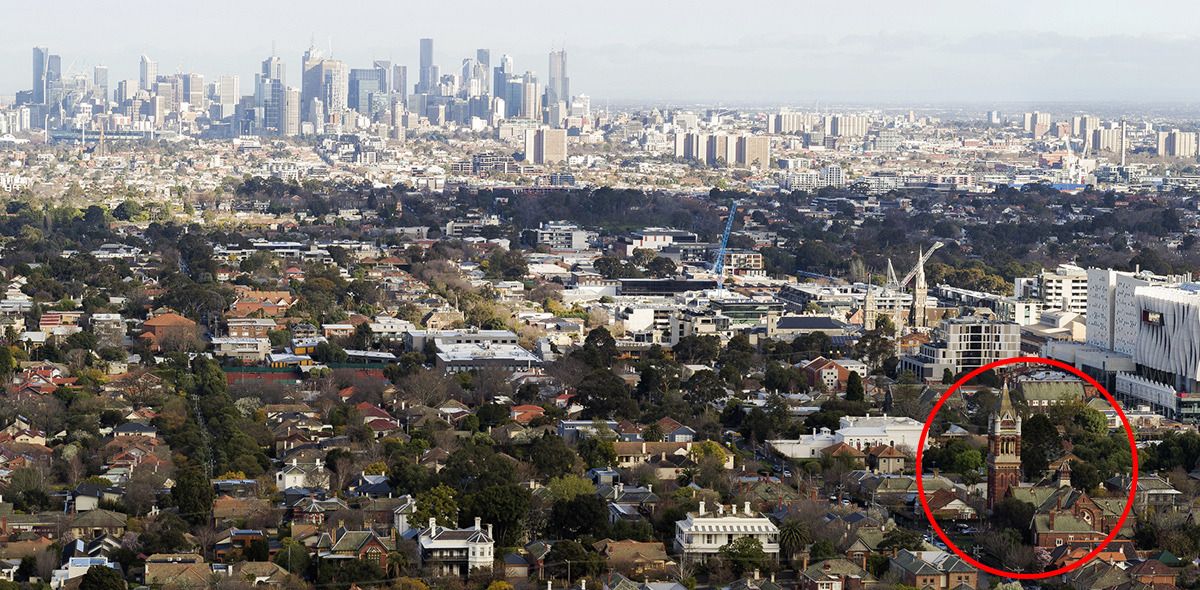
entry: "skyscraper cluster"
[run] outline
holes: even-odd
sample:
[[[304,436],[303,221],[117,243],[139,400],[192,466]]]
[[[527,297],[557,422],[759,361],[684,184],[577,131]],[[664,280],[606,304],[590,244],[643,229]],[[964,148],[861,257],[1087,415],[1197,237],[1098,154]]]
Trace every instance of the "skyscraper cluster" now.
[[[542,132],[530,145],[545,147],[528,159],[549,162],[564,160],[566,131],[591,127],[590,101],[585,95],[571,95],[565,49],[550,51],[546,86],[533,70],[518,71],[511,56],[504,54],[494,61],[490,49],[481,48],[461,60],[461,67],[442,69],[437,62],[434,39],[423,38],[418,41],[419,55],[415,83],[410,84],[407,66],[384,59],[373,60],[367,67],[354,67],[312,44],[300,57],[299,77],[290,86],[286,58],[273,54],[262,61],[246,96],[237,75],[220,75],[207,82],[202,74],[191,72],[165,73],[150,55],[139,56],[137,79],[110,81],[107,66],[95,66],[90,76],[64,75],[61,58],[44,47],[35,47],[32,56],[32,88],[18,96],[18,106],[28,106],[35,125],[57,130],[154,132],[160,130],[206,134],[213,137],[318,135],[374,130],[391,139],[405,138],[404,128],[419,125],[459,125],[475,130],[494,128],[511,119],[522,134],[527,129],[563,130],[563,134]]]

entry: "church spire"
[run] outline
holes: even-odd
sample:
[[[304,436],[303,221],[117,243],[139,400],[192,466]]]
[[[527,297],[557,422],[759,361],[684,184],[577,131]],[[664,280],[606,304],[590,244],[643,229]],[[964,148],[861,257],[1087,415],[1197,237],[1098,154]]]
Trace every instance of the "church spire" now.
[[[1015,416],[1015,412],[1010,393],[1007,379],[1003,381],[999,411],[999,415],[1001,419],[1011,419]]]

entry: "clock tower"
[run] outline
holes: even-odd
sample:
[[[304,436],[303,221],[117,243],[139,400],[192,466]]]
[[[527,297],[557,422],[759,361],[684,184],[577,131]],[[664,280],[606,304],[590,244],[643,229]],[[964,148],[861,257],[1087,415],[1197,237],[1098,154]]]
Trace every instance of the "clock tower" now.
[[[988,435],[988,452],[987,465],[988,473],[987,506],[989,510],[1002,500],[1010,487],[1019,485],[1022,479],[1021,460],[1021,437],[1022,421],[1011,401],[1007,380],[1003,386],[998,410],[991,416]]]

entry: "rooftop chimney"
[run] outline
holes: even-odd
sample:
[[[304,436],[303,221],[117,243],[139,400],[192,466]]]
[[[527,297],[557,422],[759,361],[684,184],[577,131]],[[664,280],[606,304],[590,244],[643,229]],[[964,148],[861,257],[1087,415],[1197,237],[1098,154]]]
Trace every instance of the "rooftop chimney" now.
[[[749,501],[745,501],[744,504],[744,512],[747,516],[751,514],[750,503]]]
[[[435,534],[437,530],[437,523],[435,517],[430,517],[428,522],[430,531],[431,534]]]
[[[474,526],[475,530],[482,530],[481,521],[481,517],[475,517],[474,522]]]
[[[699,503],[698,508],[698,514],[702,516],[706,513],[705,512],[706,505],[705,501],[701,500]]]

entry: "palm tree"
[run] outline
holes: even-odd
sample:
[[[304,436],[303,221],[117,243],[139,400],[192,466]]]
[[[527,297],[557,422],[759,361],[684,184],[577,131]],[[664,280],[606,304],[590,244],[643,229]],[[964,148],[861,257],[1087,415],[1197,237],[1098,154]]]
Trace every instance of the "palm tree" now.
[[[789,518],[783,522],[779,529],[779,544],[781,549],[787,557],[789,563],[795,560],[796,554],[803,548],[812,542],[811,533],[806,523],[794,518]]]

